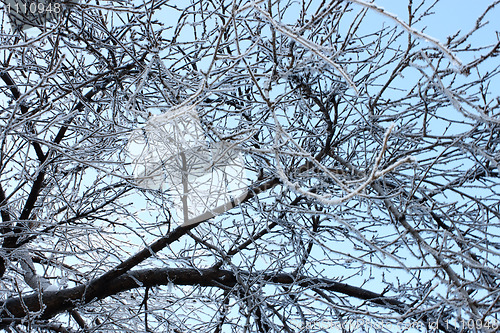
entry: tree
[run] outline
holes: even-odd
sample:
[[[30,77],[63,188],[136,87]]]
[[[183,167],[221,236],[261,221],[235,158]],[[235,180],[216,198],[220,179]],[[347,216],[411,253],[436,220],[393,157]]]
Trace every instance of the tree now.
[[[481,2],[479,16],[470,17],[471,30],[457,31],[444,40],[424,34],[432,18],[444,19],[441,1],[408,1],[405,16],[366,1],[192,1],[118,1],[62,4],[63,12],[39,28],[13,31],[6,15],[2,24],[0,200],[2,242],[0,265],[2,295],[0,328],[13,332],[128,331],[145,332],[244,332],[392,331],[409,327],[419,331],[494,331],[498,326],[500,269],[499,204],[500,141],[498,79],[499,37],[491,22],[498,13],[499,1]],[[244,160],[246,184],[242,197],[192,223],[183,225],[171,187],[147,188],[134,173],[134,160],[127,151],[133,136],[155,117],[187,106],[195,108],[207,147],[228,147]]]

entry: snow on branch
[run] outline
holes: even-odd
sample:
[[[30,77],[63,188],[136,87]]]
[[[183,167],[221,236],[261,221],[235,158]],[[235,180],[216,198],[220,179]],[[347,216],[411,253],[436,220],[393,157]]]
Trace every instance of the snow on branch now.
[[[396,15],[386,11],[384,8],[378,6],[374,3],[370,3],[362,0],[347,0],[353,3],[355,3],[364,7],[375,11],[386,17],[390,18],[402,27],[409,33],[417,37],[425,40],[436,46],[441,52],[447,56],[458,69],[462,69],[462,64],[460,60],[453,54],[453,52],[443,45],[436,39],[417,30],[413,28],[405,22],[397,17]]]
[[[326,205],[338,205],[343,203],[358,195],[362,195],[363,191],[374,181],[382,177],[395,169],[401,165],[407,163],[416,163],[414,156],[408,156],[393,163],[382,170],[379,169],[380,164],[387,147],[389,137],[396,124],[391,124],[385,133],[381,149],[368,175],[359,186],[353,189],[349,188],[342,180],[340,180],[331,172],[306,151],[285,131],[281,128],[275,116],[276,123],[278,130],[278,134],[276,137],[275,148],[277,173],[281,181],[291,189],[301,194],[315,199]],[[299,151],[302,156],[307,156],[312,163],[320,170],[336,182],[339,187],[347,194],[339,198],[331,199],[303,188],[296,182],[292,182],[285,173],[282,163],[280,162],[278,146],[280,136],[286,137],[286,141],[293,143]]]

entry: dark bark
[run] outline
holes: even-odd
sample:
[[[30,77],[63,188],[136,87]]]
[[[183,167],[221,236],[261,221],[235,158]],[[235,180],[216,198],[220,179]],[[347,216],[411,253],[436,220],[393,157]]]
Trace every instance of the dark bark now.
[[[164,269],[148,269],[131,271],[112,280],[96,279],[89,284],[54,292],[46,292],[42,294],[33,294],[21,297],[10,298],[1,304],[2,311],[0,315],[0,329],[12,324],[20,323],[27,314],[25,309],[34,312],[42,311],[39,320],[49,319],[61,312],[73,310],[79,307],[131,289],[166,285],[170,283],[177,285],[194,285],[231,289],[238,283],[234,272],[228,270],[212,269],[162,268]],[[264,274],[260,276],[260,281],[272,284],[286,286],[296,285],[305,288],[314,288],[350,296],[392,309],[400,313],[404,313],[408,309],[408,305],[396,299],[361,288],[338,282],[329,279],[298,276],[293,276],[289,274],[280,274],[274,275]],[[246,274],[239,271],[239,275],[247,277],[251,280],[257,279],[257,275]],[[440,327],[443,332],[456,332],[453,328]],[[421,320],[427,321],[432,319],[425,316]],[[91,290],[88,285],[95,285]]]

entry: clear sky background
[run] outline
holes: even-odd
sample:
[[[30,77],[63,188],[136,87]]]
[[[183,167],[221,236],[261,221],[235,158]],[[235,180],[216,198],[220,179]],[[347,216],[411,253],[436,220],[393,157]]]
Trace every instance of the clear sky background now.
[[[467,0],[440,0],[434,10],[435,14],[427,17],[422,21],[415,24],[417,29],[439,40],[444,44],[449,35],[460,29],[463,33],[471,30],[474,26],[477,18],[492,1],[486,0],[471,1]],[[470,40],[484,45],[486,41],[491,41],[491,45],[499,39],[495,32],[500,28],[497,19],[500,15],[499,9],[490,12],[484,21],[490,23]],[[375,0],[375,4],[396,15],[403,21],[408,22],[407,1],[395,0]],[[373,27],[373,31],[377,31],[383,24],[394,26],[394,22],[380,14],[374,12],[367,15],[364,30]],[[149,211],[145,200],[138,195],[135,205],[142,208],[137,210],[137,215],[143,218],[146,224],[154,222],[154,209]],[[175,26],[177,19],[170,11],[168,16],[162,16],[158,12],[158,18],[166,20],[165,25]],[[464,64],[481,55],[475,52],[458,55]],[[500,83],[498,78],[492,84],[491,91],[500,91]],[[354,279],[348,281],[354,285],[362,285],[365,281],[361,275],[358,282]],[[184,245],[182,241],[174,245],[173,250],[180,252]],[[377,290],[378,285],[371,285],[369,281],[363,286],[368,289]],[[37,36],[40,32],[33,28],[28,33],[32,36]],[[451,107],[447,109],[450,118],[457,114]],[[145,239],[138,238],[132,241],[140,246]],[[261,267],[255,267],[265,269],[267,265],[273,263],[257,262]],[[436,120],[434,128],[430,128],[430,130],[442,131]],[[342,332],[334,327],[330,327],[327,331],[332,332]],[[485,63],[481,69],[487,71],[491,63]],[[341,265],[336,265],[340,267],[334,272],[340,276],[342,272]],[[411,75],[401,79],[401,85],[406,80],[412,80]],[[165,32],[166,37],[173,33],[174,29]],[[388,280],[392,279],[396,280],[397,276],[387,276]],[[394,229],[389,230],[380,230],[380,233],[394,231]],[[458,125],[452,129],[458,131],[462,129]],[[449,197],[450,201],[461,198]],[[419,330],[410,330],[406,332],[419,332]],[[415,6],[420,1],[414,1]],[[352,8],[359,8],[356,4]],[[347,247],[353,244],[346,244]],[[394,332],[402,331],[398,329]],[[163,112],[159,109],[158,113]]]

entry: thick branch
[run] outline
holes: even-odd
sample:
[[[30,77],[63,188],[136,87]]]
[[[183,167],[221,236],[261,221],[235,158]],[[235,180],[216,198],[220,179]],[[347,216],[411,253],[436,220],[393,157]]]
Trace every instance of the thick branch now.
[[[85,285],[54,292],[46,292],[42,294],[32,294],[27,296],[11,298],[0,304],[3,309],[0,315],[0,328],[4,328],[11,324],[20,322],[27,315],[26,308],[31,312],[40,312],[39,319],[48,319],[64,311],[72,310],[79,306],[87,304],[129,290],[141,287],[153,287],[173,283],[177,285],[196,285],[208,287],[233,288],[237,283],[236,275],[232,271],[215,269],[204,269],[165,268],[161,269],[150,269],[131,271],[109,282],[103,281],[98,293],[90,295]],[[403,313],[408,309],[408,305],[396,299],[361,288],[323,278],[298,277],[287,274],[267,274],[251,276],[240,272],[240,275],[248,275],[251,280],[258,280],[273,284],[287,286],[296,285],[306,288],[314,288],[343,294],[391,309],[398,313]],[[442,331],[455,332],[451,329],[445,330],[443,326]],[[426,315],[423,320],[431,320]],[[39,304],[42,299],[43,305]]]
[[[205,220],[204,220],[197,223],[178,227],[156,241],[149,246],[138,252],[98,278],[90,282],[87,286],[86,291],[84,296],[85,300],[90,299],[105,291],[101,288],[107,288],[106,284],[111,281],[117,278],[164,248],[168,245],[174,242],[184,235],[189,231]],[[254,196],[276,185],[279,181],[275,178],[272,178],[247,192],[247,196],[241,201],[243,202],[248,200]]]

